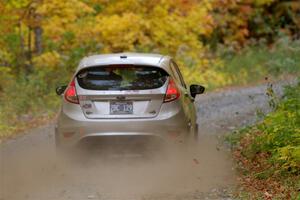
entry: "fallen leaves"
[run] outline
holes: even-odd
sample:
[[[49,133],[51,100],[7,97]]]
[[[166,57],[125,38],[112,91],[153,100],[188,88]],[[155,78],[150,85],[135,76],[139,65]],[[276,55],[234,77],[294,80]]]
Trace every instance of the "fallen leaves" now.
[[[199,163],[199,161],[198,160],[194,158],[193,161],[194,163],[198,165]]]
[[[240,141],[239,146],[234,149],[233,155],[238,165],[237,169],[238,169],[240,176],[238,180],[243,191],[245,191],[251,194],[251,199],[261,198],[266,200],[270,200],[275,198],[284,199],[291,199],[297,195],[297,191],[295,189],[295,184],[300,180],[300,176],[298,175],[287,177],[280,176],[275,169],[280,166],[273,164],[267,160],[271,157],[271,154],[267,152],[258,152],[254,155],[248,156],[245,154],[245,150],[251,145],[256,136],[262,134],[257,131],[251,134],[246,134]]]

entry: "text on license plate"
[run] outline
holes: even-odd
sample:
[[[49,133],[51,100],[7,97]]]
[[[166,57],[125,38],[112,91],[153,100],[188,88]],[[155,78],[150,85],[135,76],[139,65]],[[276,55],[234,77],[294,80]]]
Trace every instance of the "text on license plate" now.
[[[127,101],[125,102],[110,102],[110,114],[114,115],[119,114],[133,114],[133,102]]]

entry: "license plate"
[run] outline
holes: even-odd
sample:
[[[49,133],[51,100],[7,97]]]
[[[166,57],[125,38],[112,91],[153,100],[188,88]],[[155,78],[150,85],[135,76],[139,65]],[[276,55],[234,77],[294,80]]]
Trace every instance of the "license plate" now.
[[[114,115],[121,114],[133,114],[133,103],[131,102],[110,102],[110,114]]]

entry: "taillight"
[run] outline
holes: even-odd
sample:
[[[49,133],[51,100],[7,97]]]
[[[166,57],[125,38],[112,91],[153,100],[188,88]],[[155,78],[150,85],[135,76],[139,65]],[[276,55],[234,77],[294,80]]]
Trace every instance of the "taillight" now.
[[[78,104],[79,104],[79,102],[76,91],[75,84],[75,80],[73,79],[67,88],[64,95],[66,100],[71,103]]]
[[[179,98],[180,97],[180,93],[173,79],[171,78],[170,77],[166,93],[164,100],[164,102],[170,102],[175,100]]]

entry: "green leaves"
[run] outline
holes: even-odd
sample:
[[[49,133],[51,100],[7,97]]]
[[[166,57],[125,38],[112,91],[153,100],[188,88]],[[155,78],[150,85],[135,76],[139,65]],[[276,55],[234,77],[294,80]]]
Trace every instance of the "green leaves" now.
[[[294,95],[286,97],[289,99],[283,101],[279,106],[276,112],[268,116],[263,123],[265,124],[265,128],[260,130],[263,131],[263,135],[257,138],[257,141],[265,141],[262,145],[262,149],[271,153],[272,155],[272,161],[282,163],[283,171],[287,171],[287,170],[295,172],[300,170],[300,159],[299,155],[300,143],[300,125],[299,121],[300,117],[299,113],[297,109],[300,105],[300,98],[295,98]],[[296,94],[300,94],[299,86],[293,90]]]
[[[33,0],[4,0],[5,3],[8,8],[17,9],[23,8],[28,6],[32,1]]]
[[[300,170],[300,114],[299,110],[300,108],[300,83],[296,86],[287,88],[285,94],[285,98],[278,105],[277,109],[272,113],[267,116],[262,123],[248,130],[249,134],[253,134],[258,131],[260,134],[256,135],[252,142],[243,149],[243,152],[247,152],[246,156],[255,157],[258,153],[262,153],[262,152],[270,154],[269,161],[274,164],[273,166],[277,165],[277,169],[283,173],[298,173]],[[250,136],[244,135],[241,138]]]
[[[299,198],[300,156],[300,78],[297,86],[285,88],[285,96],[277,105],[275,111],[267,115],[265,119],[258,124],[229,135],[227,139],[234,147],[234,156],[237,161],[238,169],[243,173],[240,178],[240,182],[243,186],[243,190],[249,192],[249,195],[255,199],[266,198],[266,191],[276,199],[295,199]]]

